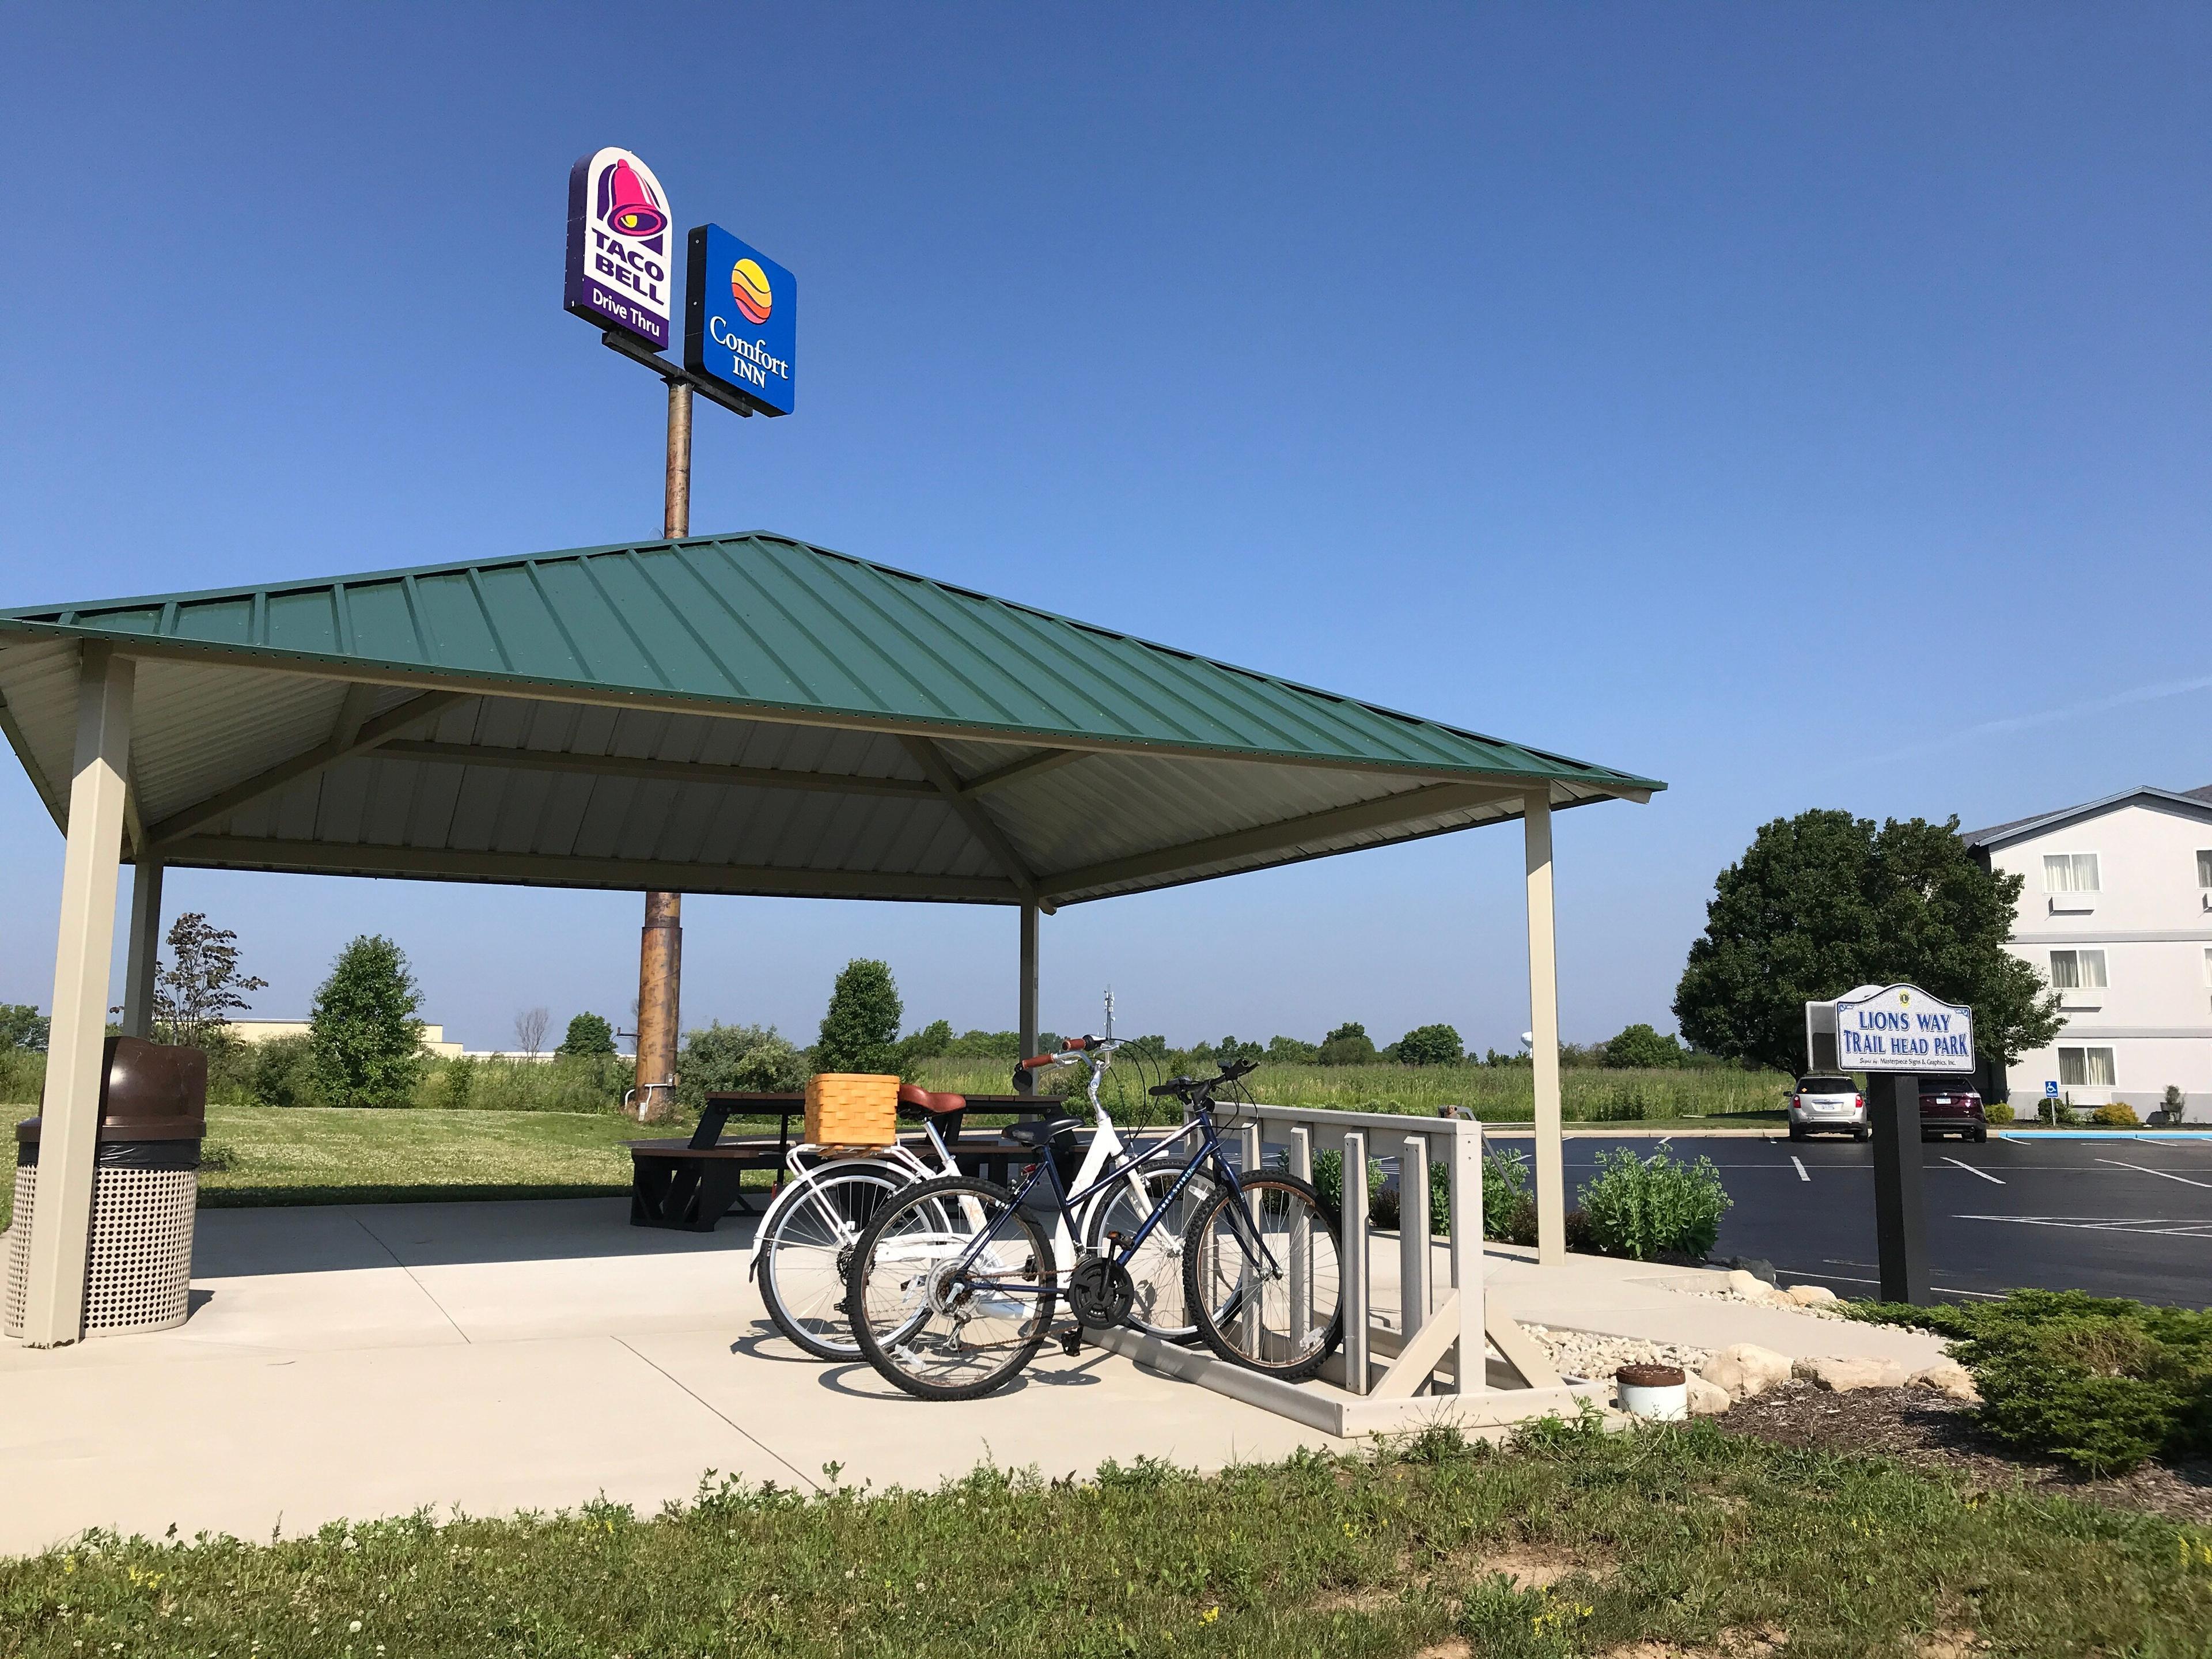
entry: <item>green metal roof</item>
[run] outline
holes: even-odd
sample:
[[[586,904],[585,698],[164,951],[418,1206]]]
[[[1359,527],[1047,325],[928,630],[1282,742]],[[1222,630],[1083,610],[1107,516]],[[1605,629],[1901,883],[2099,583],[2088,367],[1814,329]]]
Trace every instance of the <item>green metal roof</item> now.
[[[1659,782],[1390,710],[783,538],[759,532],[587,549],[299,582],[0,611],[0,629],[106,638],[205,655],[374,668],[409,680],[616,696],[863,724],[1261,759],[1591,784],[1601,790],[1655,791]]]
[[[1658,782],[1395,712],[777,537],[757,533],[611,547],[273,586],[0,611],[0,726],[58,823],[67,814],[81,641],[106,641],[137,661],[128,809],[131,844],[176,866],[690,891],[1062,905],[1431,836],[1520,816],[1533,788],[1558,808],[1610,798],[1647,799]]]

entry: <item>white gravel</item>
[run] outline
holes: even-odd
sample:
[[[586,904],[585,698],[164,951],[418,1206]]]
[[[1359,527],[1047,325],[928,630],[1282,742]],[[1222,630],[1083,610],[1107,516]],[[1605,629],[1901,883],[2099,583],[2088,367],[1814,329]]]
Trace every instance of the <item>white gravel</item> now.
[[[1632,1364],[1668,1364],[1694,1372],[1710,1356],[1710,1351],[1689,1346],[1553,1328],[1524,1322],[1522,1328],[1543,1346],[1563,1374],[1589,1380],[1610,1379],[1620,1366]]]

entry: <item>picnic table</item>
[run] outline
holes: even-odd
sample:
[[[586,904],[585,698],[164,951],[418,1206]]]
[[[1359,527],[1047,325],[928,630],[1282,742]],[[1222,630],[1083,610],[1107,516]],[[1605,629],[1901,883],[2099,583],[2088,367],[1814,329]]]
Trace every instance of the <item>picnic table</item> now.
[[[632,1225],[709,1232],[731,1209],[748,1210],[741,1178],[749,1170],[773,1171],[780,1187],[791,1147],[799,1143],[805,1103],[800,1093],[733,1091],[708,1093],[699,1124],[689,1139],[641,1139],[627,1143],[633,1158]],[[1063,1111],[1065,1103],[1048,1096],[1000,1095],[969,1095],[963,1112],[937,1118],[938,1125],[963,1172],[1006,1182],[1016,1160],[1034,1161],[1037,1150],[990,1132],[963,1133],[963,1119],[970,1112],[1034,1117]],[[743,1119],[780,1119],[778,1133],[724,1137],[732,1116]],[[900,1103],[900,1117],[919,1121],[925,1115],[921,1108]],[[927,1145],[920,1133],[901,1139]]]

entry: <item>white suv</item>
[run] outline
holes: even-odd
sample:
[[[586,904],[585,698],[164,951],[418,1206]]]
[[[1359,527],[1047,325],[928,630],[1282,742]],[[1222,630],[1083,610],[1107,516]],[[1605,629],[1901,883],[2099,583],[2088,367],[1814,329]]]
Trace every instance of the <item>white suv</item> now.
[[[1857,1085],[1848,1076],[1838,1074],[1811,1074],[1799,1079],[1790,1101],[1788,1114],[1790,1139],[1801,1139],[1815,1131],[1845,1132],[1863,1141],[1870,1137],[1870,1125],[1865,1099]]]

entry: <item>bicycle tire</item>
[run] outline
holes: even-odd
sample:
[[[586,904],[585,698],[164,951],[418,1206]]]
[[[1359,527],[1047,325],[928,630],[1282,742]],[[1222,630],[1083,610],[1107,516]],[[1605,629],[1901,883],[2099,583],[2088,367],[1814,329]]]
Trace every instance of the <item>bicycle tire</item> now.
[[[1182,1255],[1188,1223],[1176,1228],[1170,1218],[1155,1228],[1128,1267],[1137,1290],[1136,1304],[1122,1322],[1139,1331],[1168,1341],[1188,1342],[1198,1331],[1186,1304]],[[1085,1231],[1085,1252],[1106,1256],[1114,1254],[1104,1237],[1109,1231],[1133,1231],[1185,1174],[1182,1166],[1148,1170],[1140,1176],[1146,1190],[1146,1207],[1139,1214],[1126,1178],[1118,1181],[1093,1204]],[[1202,1175],[1193,1178],[1176,1203],[1191,1216],[1212,1190],[1212,1183]]]
[[[997,1391],[1024,1369],[1048,1335],[1057,1304],[1057,1271],[1052,1242],[1041,1223],[1006,1188],[976,1177],[947,1176],[921,1182],[892,1196],[872,1219],[855,1246],[848,1281],[848,1310],[854,1336],[871,1366],[888,1382],[916,1398],[941,1401],[974,1400]],[[987,1224],[994,1227],[987,1251],[997,1253],[1002,1274],[1045,1285],[1038,1295],[996,1297],[969,1285],[951,1291],[950,1307],[933,1300],[927,1278],[933,1267],[963,1251],[976,1230]],[[946,1382],[923,1370],[924,1351],[951,1354],[969,1324],[986,1316],[994,1320],[995,1356],[959,1381]],[[957,1211],[958,1218],[939,1236],[928,1232],[927,1206],[939,1206],[939,1225]]]
[[[1287,1267],[1263,1284],[1280,1283],[1279,1336],[1268,1330],[1269,1301],[1264,1288],[1255,1297],[1246,1289],[1241,1270],[1232,1283],[1224,1281],[1215,1228],[1225,1221],[1227,1237],[1240,1239],[1244,1230],[1224,1212],[1234,1200],[1226,1186],[1216,1188],[1192,1217],[1184,1248],[1185,1301],[1201,1340],[1222,1359],[1285,1381],[1304,1381],[1315,1376],[1342,1342],[1339,1231],[1310,1182],[1286,1174],[1267,1171],[1239,1177],[1246,1201],[1261,1212],[1262,1236],[1273,1229],[1283,1249],[1269,1248],[1278,1258],[1286,1255],[1294,1231],[1305,1230],[1309,1309],[1293,1323],[1288,1289],[1294,1269]],[[1240,1245],[1230,1265],[1249,1261],[1249,1248]],[[1328,1307],[1327,1321],[1315,1328],[1325,1293]]]
[[[776,1331],[806,1353],[823,1360],[851,1362],[862,1357],[844,1311],[851,1251],[877,1208],[899,1189],[914,1183],[914,1173],[881,1159],[823,1164],[803,1176],[766,1219],[757,1248],[759,1289],[765,1310]],[[862,1184],[876,1188],[874,1201],[860,1206],[834,1195],[835,1189]],[[806,1273],[785,1271],[784,1262],[826,1254],[830,1259]],[[843,1236],[832,1244],[829,1237],[842,1228]],[[804,1282],[826,1277],[827,1284]]]

